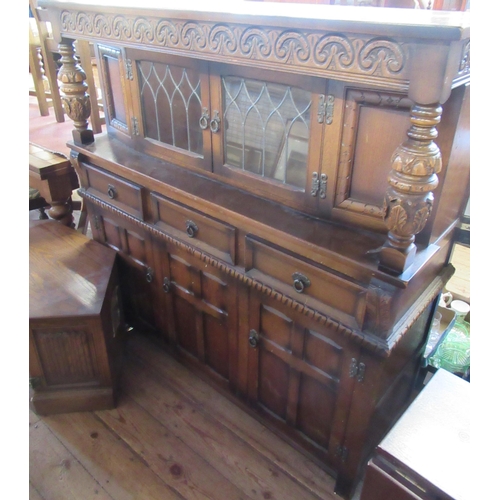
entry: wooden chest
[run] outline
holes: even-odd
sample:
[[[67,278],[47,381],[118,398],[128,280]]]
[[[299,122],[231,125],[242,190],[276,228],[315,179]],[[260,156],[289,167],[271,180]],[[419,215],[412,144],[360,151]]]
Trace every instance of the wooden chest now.
[[[32,404],[38,414],[47,414],[74,411],[86,411],[111,408],[115,405],[115,393],[119,369],[121,336],[123,332],[122,310],[117,275],[116,252],[88,239],[80,233],[55,221],[30,221],[30,363],[30,383],[33,389]]]

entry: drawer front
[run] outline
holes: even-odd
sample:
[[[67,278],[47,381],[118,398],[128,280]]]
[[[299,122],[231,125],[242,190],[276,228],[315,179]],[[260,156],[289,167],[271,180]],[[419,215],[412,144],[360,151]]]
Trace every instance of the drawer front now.
[[[115,175],[85,163],[83,163],[84,170],[86,178],[86,188],[89,193],[94,195],[106,202],[117,207],[142,220],[144,219],[143,202],[143,188],[140,186]]]
[[[178,203],[153,193],[151,194],[153,205],[153,222],[158,228],[187,243],[222,260],[231,264],[235,264],[236,229],[232,226],[196,211]]]
[[[247,235],[245,246],[245,268],[246,274],[274,288],[292,298],[337,319],[348,326],[360,328],[363,322],[366,305],[366,289],[361,286],[303,260],[299,257],[255,238]]]

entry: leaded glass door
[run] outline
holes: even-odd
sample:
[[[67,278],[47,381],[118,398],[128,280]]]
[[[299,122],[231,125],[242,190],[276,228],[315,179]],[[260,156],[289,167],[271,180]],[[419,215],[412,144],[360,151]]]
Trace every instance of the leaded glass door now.
[[[315,178],[320,176],[321,147],[323,128],[318,116],[321,95],[325,92],[326,84],[325,80],[286,74],[277,75],[267,71],[250,71],[239,68],[235,70],[229,66],[213,65],[211,69],[211,100],[212,114],[216,120],[212,131],[214,172],[223,176],[236,185],[299,209],[314,211],[318,198],[312,194]]]
[[[135,133],[139,147],[145,151],[185,167],[212,170],[210,118],[209,85],[207,62],[192,59],[175,57],[128,49],[127,53],[133,72],[133,91],[137,97],[134,101],[135,105],[133,121],[136,128]]]

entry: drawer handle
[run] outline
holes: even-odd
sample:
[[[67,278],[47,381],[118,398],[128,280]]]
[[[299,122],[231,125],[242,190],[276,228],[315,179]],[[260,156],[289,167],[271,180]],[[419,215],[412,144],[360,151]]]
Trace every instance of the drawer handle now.
[[[250,332],[249,339],[249,343],[252,348],[256,348],[258,344],[258,334],[256,330],[252,329]]]
[[[199,124],[201,129],[204,130],[208,128],[209,122],[209,116],[207,108],[203,108],[203,112],[202,115],[199,120]]]
[[[112,185],[108,185],[108,188],[107,193],[109,197],[109,198],[114,199],[116,198],[117,194],[116,188]]]
[[[193,221],[189,220],[187,220],[186,223],[186,230],[188,237],[192,238],[196,235],[198,231],[198,227]]]
[[[210,122],[210,128],[213,133],[217,133],[219,131],[220,127],[221,119],[220,121],[219,112],[217,111],[215,111],[212,119]]]
[[[162,286],[165,293],[169,293],[171,289],[171,282],[169,278],[168,277],[164,277]]]
[[[293,282],[293,286],[296,292],[299,293],[303,293],[305,289],[305,288],[309,287],[311,283],[309,279],[304,275],[302,273],[296,272],[292,275]]]
[[[150,283],[153,281],[153,270],[149,267],[148,266],[146,273],[146,280],[149,284]]]

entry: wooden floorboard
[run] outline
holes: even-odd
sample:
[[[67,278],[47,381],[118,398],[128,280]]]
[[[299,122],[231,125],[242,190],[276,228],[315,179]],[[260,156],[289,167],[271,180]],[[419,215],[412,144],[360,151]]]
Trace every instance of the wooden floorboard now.
[[[30,410],[30,434],[29,463],[30,499],[79,499],[97,498],[118,500],[141,499],[245,500],[250,499],[298,500],[341,499],[333,493],[335,482],[333,478],[200,378],[192,373],[143,335],[135,334],[128,340],[121,384],[121,393],[115,410],[75,413],[40,417]]]

